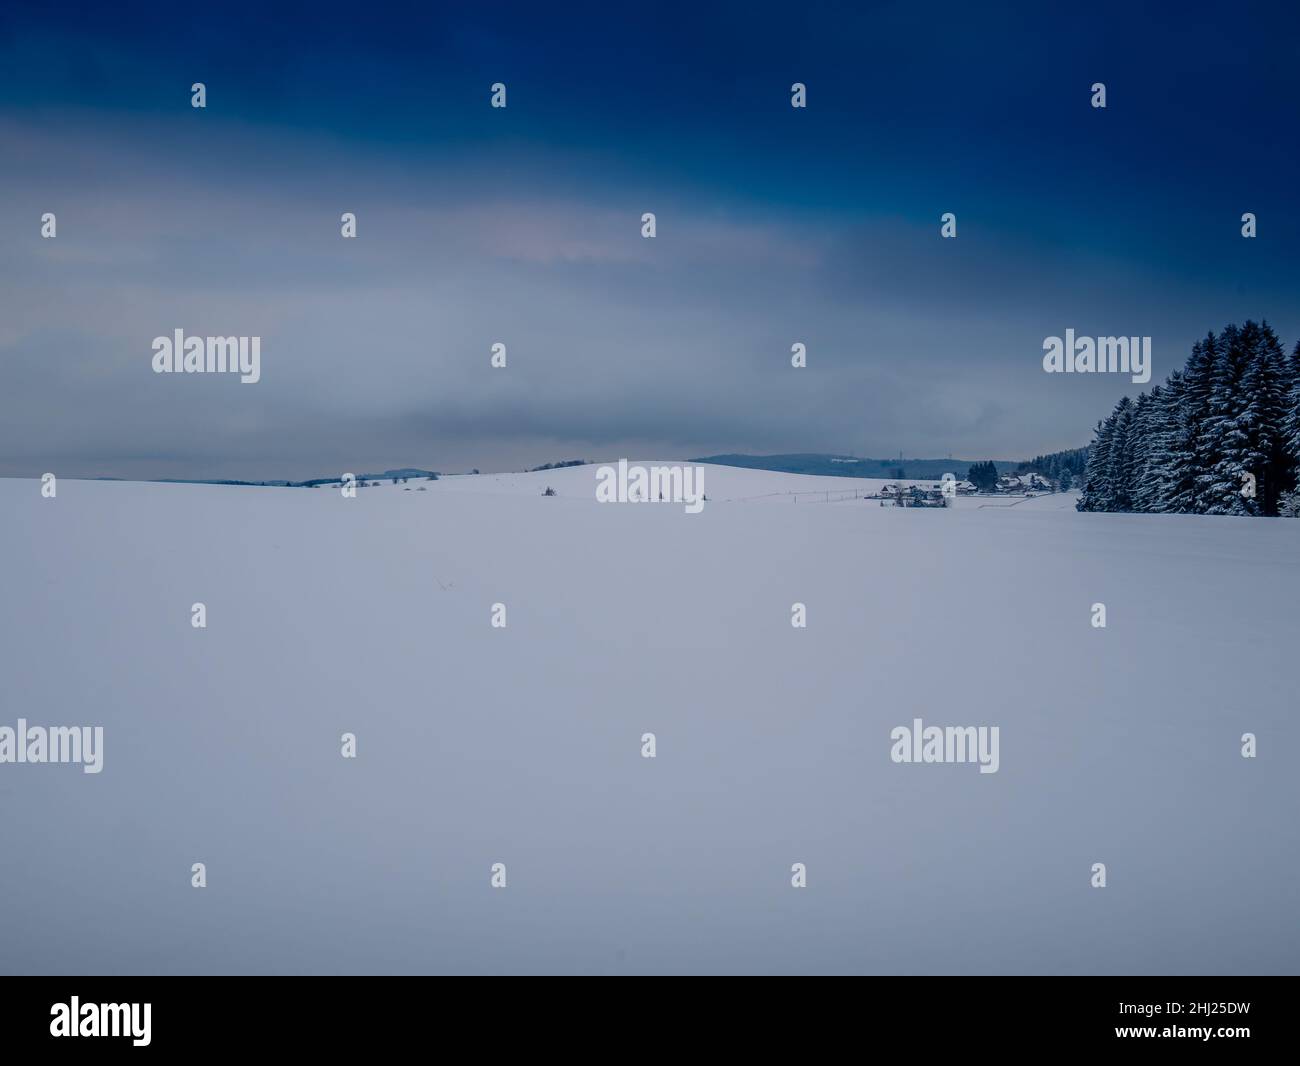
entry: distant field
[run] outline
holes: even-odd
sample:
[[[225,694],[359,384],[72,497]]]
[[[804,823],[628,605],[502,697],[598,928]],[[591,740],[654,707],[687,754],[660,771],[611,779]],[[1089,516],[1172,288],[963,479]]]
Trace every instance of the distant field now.
[[[719,467],[705,469],[706,506],[596,503],[592,467],[369,487],[347,500],[337,490],[62,481],[53,500],[32,480],[0,480],[0,553],[9,563],[0,615],[5,667],[2,723],[103,725],[103,772],[58,765],[0,765],[0,970],[11,973],[450,972],[1294,973],[1300,966],[1294,892],[1300,868],[1294,753],[1300,738],[1291,660],[1300,587],[1300,522],[1077,513],[1068,494],[1017,501],[964,499],[952,510],[911,510],[790,495],[864,488],[861,482]],[[914,721],[1000,728],[1000,768],[892,763],[891,729]],[[507,864],[509,889],[490,888],[489,868]],[[208,888],[190,888],[191,863],[206,863]],[[1243,732],[1259,737],[1259,758],[1240,757]],[[789,887],[794,862],[807,864],[808,889]],[[1110,886],[1090,888],[1090,868],[1105,862]],[[358,758],[339,757],[343,733],[356,734]],[[207,629],[191,628],[193,603],[206,604]],[[1090,609],[1107,605],[1108,628],[1091,628]],[[640,757],[644,733],[657,735],[657,758]],[[509,609],[506,628],[491,627],[494,603]],[[794,603],[805,605],[807,628],[791,627]]]

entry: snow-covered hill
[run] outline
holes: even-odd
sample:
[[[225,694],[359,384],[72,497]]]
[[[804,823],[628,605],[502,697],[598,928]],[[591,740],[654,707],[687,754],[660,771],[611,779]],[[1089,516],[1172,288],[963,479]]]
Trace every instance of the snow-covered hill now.
[[[864,482],[707,466],[699,515],[672,504],[597,504],[592,467],[387,485],[358,492],[60,480],[53,500],[32,480],[0,480],[2,725],[102,725],[103,769],[0,763],[0,969],[9,972],[1295,972],[1300,966],[1294,887],[1300,873],[1294,604],[1300,600],[1300,522],[1074,513],[1069,495],[1022,500],[961,499],[953,510],[903,510],[849,498]],[[1000,768],[891,762],[891,730],[919,719],[938,726],[998,726]],[[340,757],[342,734],[356,734],[357,759]],[[792,864],[806,863],[808,888],[791,887]],[[1244,732],[1258,737],[1258,758],[1241,758]],[[506,864],[507,888],[490,886],[492,864]],[[1107,865],[1107,888],[1090,887],[1094,863]],[[195,862],[206,863],[207,888],[190,887]],[[806,605],[807,628],[791,627],[794,603]],[[1092,627],[1093,604],[1106,604],[1107,628]],[[642,758],[643,734],[655,733],[657,757]],[[191,627],[196,602],[205,604],[207,628]],[[492,627],[494,604],[506,605],[507,627]]]
[[[786,504],[800,502],[861,502],[865,497],[878,496],[885,487],[901,483],[896,479],[878,479],[806,475],[706,464],[688,464],[702,473],[704,490],[712,502],[757,502]],[[597,472],[602,464],[587,465],[532,472],[443,476],[436,482],[410,480],[404,485],[393,486],[390,481],[379,481],[378,487],[453,493],[467,492],[518,495],[541,494],[548,486],[564,497],[594,501]],[[1026,505],[1026,496],[955,496],[954,507]],[[938,488],[940,481],[904,478],[901,485]],[[681,464],[681,460],[632,460],[630,465],[653,466]],[[1078,495],[1058,495],[1051,507],[1073,507]]]

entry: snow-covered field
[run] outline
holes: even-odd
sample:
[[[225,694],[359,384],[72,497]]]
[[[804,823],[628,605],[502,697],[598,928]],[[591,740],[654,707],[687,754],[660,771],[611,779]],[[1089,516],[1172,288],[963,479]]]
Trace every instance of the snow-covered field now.
[[[0,480],[2,725],[103,725],[104,769],[0,763],[0,970],[7,972],[472,972],[1293,973],[1300,969],[1300,789],[1295,606],[1300,600],[1300,522],[1074,513],[1068,495],[1019,500],[961,499],[953,510],[911,510],[826,498],[884,484],[706,466],[702,513],[674,504],[597,504],[593,467],[388,485],[358,491],[60,481],[53,500],[32,480]],[[912,722],[1000,727],[1000,766],[892,763],[890,730]],[[808,888],[791,888],[791,864],[806,863]],[[340,757],[342,733],[356,734],[358,758]],[[1258,758],[1240,756],[1244,732],[1258,736]],[[206,863],[207,888],[190,887],[193,863]],[[206,604],[207,629],[190,626],[193,603]],[[807,629],[790,626],[793,603],[806,604]],[[1091,888],[1093,863],[1106,864],[1108,887]],[[506,864],[507,888],[490,886],[492,864]],[[1107,605],[1107,628],[1090,625],[1095,602]],[[645,732],[656,734],[657,758],[640,756]],[[506,604],[507,628],[490,625],[494,603]]]

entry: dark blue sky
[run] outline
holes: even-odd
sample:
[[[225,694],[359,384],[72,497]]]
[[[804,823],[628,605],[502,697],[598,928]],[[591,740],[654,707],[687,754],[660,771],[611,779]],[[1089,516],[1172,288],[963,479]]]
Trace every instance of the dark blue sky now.
[[[1042,337],[1063,332],[1154,336],[1156,381],[1182,362],[1192,339],[1233,319],[1267,317],[1289,345],[1300,335],[1297,199],[1300,115],[1300,16],[1295,5],[1021,5],[572,5],[421,5],[98,6],[17,4],[0,18],[0,318],[0,352],[11,381],[0,401],[0,472],[199,476],[307,476],[342,465],[514,466],[567,456],[805,450],[1011,456],[1085,443],[1092,423],[1132,386],[1125,377],[1051,377],[1041,371]],[[263,382],[240,389],[195,377],[165,379],[149,372],[150,339],[175,329],[263,336]],[[485,353],[496,339],[509,343],[511,366],[491,377]],[[337,217],[357,212],[359,240],[339,239]],[[808,370],[788,368],[792,342],[809,344]],[[957,213],[958,240],[939,240],[939,215]],[[39,240],[39,215],[58,213],[59,237]],[[488,107],[491,82],[508,84],[509,108]],[[658,214],[659,237],[639,239],[641,212]],[[791,82],[808,84],[808,109],[789,107]],[[1242,212],[1258,214],[1259,238],[1240,238]],[[207,84],[208,108],[189,107],[191,82]],[[1106,82],[1108,108],[1089,107],[1092,82]]]

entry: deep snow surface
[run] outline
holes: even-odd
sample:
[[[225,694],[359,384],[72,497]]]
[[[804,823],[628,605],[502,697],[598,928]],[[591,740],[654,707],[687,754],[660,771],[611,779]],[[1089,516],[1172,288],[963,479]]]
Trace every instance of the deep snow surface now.
[[[387,485],[358,492],[65,481],[45,500],[35,480],[1,480],[0,724],[103,725],[104,772],[91,776],[70,765],[0,765],[0,970],[7,972],[1296,972],[1300,967],[1300,797],[1295,605],[1300,601],[1300,522],[1076,514],[1064,495],[1017,502],[965,499],[953,510],[906,510],[835,497],[870,483],[706,466],[702,514],[671,504],[596,504],[592,468]],[[891,763],[889,730],[917,716],[932,725],[998,725],[1001,769]],[[359,758],[340,758],[340,734],[357,734]],[[190,888],[191,863],[207,863],[208,888]],[[1242,732],[1258,735],[1259,758],[1240,757]],[[640,757],[642,733],[657,734],[658,758]],[[208,628],[190,627],[193,602],[207,604]],[[793,602],[807,604],[808,628],[790,627]],[[1090,626],[1090,605],[1107,604],[1108,628]],[[790,887],[793,862],[807,864],[808,888]],[[489,626],[493,603],[507,604],[508,628]],[[1089,887],[1095,862],[1107,864],[1108,888]],[[495,862],[507,864],[508,888],[488,884]]]

